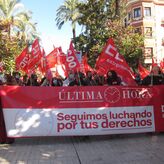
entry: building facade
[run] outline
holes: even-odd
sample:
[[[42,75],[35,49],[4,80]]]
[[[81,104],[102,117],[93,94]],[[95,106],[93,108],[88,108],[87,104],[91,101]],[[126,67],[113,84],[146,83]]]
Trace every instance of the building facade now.
[[[126,5],[127,17],[126,15],[125,21],[126,25],[131,25],[135,28],[135,32],[139,32],[145,35],[144,43],[144,55],[145,63],[147,64],[152,64],[152,60],[153,56],[157,60],[158,64],[164,57],[164,0],[127,0]]]

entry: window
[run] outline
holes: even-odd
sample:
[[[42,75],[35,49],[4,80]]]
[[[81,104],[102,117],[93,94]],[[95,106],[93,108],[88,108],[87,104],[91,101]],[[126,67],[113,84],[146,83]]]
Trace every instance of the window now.
[[[149,47],[145,48],[145,50],[144,57],[147,58],[152,58],[153,54],[153,48],[152,47]]]
[[[148,37],[152,37],[152,27],[145,27],[145,36]]]
[[[146,17],[150,17],[151,15],[151,7],[145,7],[144,10],[144,16]]]
[[[134,30],[135,33],[142,34],[142,31],[140,27],[136,28]]]
[[[132,11],[134,11],[134,18],[142,17],[141,16],[141,8],[136,8]]]

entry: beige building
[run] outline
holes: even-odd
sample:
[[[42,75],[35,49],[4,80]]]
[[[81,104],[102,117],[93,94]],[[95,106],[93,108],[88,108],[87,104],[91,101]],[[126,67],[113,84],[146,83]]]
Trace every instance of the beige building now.
[[[135,28],[136,32],[141,32],[145,35],[144,48],[144,53],[145,63],[150,64],[152,61],[152,57],[156,57],[158,64],[164,57],[164,0],[127,0],[126,5],[127,13],[127,17],[125,18],[125,22],[127,25],[131,25]]]

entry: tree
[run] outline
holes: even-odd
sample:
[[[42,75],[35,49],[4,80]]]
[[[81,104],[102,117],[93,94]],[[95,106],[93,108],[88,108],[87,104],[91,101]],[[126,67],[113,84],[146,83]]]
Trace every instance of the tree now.
[[[108,4],[106,1],[102,0],[97,1],[93,0],[90,0],[86,2],[88,3],[81,3],[79,6],[79,11],[81,15],[78,21],[80,25],[81,25],[85,27],[85,31],[76,38],[77,43],[77,47],[79,50],[86,51],[88,55],[89,63],[93,66],[99,52],[100,52],[103,45],[106,40],[108,34],[107,33],[106,23],[108,19],[113,17],[112,12],[110,7],[108,7],[112,4],[109,2]]]
[[[31,36],[36,36],[36,31],[35,26],[36,25],[31,22],[31,12],[27,11],[22,3],[21,4],[19,0],[0,0],[0,60],[2,60],[5,65],[7,71],[14,70],[14,65],[15,57],[20,53],[22,49],[26,46],[27,42],[29,42],[33,39],[35,39]],[[28,29],[28,31],[25,30]]]
[[[0,13],[1,21],[5,22],[7,27],[6,29],[8,32],[10,38],[11,30],[12,32],[19,31],[19,28],[20,24],[24,24],[23,23],[28,21],[29,19],[30,21],[30,14],[29,12],[25,10],[24,5],[20,3],[20,0],[0,0]]]
[[[122,1],[120,0],[116,2],[115,0],[107,1],[102,0],[98,1],[90,0],[85,4],[81,4],[79,7],[79,11],[81,14],[81,16],[79,20],[79,24],[84,26],[85,28],[85,32],[84,32],[77,37],[76,40],[79,50],[83,50],[87,51],[88,56],[90,64],[93,66],[98,55],[99,54],[106,43],[106,42],[110,37],[114,39],[116,46],[121,54],[124,55],[125,58],[131,67],[136,67],[136,65],[134,65],[135,61],[140,57],[142,53],[141,49],[143,44],[143,36],[137,33],[134,33],[134,29],[130,26],[126,28],[123,24],[124,12],[124,7],[121,3]],[[119,14],[118,12],[117,10],[119,10]],[[115,8],[118,7],[117,9]]]
[[[79,1],[77,0],[66,0],[63,5],[60,6],[57,10],[56,19],[55,19],[57,23],[56,25],[57,25],[60,30],[64,24],[65,23],[69,21],[71,22],[72,27],[73,39],[75,39],[76,35],[76,26],[77,20],[79,17],[79,12],[77,6],[79,5]]]
[[[114,39],[116,46],[120,54],[122,54],[125,58],[128,63],[131,67],[136,68],[138,63],[137,62],[141,57],[142,59],[142,50],[144,43],[144,36],[139,33],[135,33],[134,31],[135,31],[133,27],[131,26],[126,27],[122,25],[122,21],[120,20],[115,20],[113,21],[109,20],[107,24],[108,28],[108,36]]]

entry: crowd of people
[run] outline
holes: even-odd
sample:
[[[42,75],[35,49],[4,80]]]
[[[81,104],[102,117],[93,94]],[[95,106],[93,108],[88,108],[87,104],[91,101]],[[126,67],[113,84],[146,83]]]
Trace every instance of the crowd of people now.
[[[33,73],[29,78],[27,75],[20,76],[22,75],[18,72],[13,72],[11,76],[11,74],[6,74],[0,73],[0,85],[10,85],[29,86],[90,86],[117,85],[124,85],[123,81],[121,79],[118,75],[117,72],[113,70],[109,70],[105,76],[104,75],[100,75],[95,72],[94,73],[90,71],[86,72],[86,74],[79,72],[74,73],[73,71],[69,71],[67,78],[63,78],[55,73],[56,72],[52,72],[51,77],[49,77],[45,76],[41,78],[37,76],[38,75]],[[139,74],[136,74],[136,76],[135,80],[138,85],[159,85],[164,84],[164,74],[160,71],[160,67],[156,66],[155,65],[152,69],[151,73],[143,79],[141,79]]]
[[[40,78],[35,74],[31,74],[30,78],[26,75],[22,76],[19,72],[13,72],[11,76],[11,74],[5,74],[1,72],[0,75],[0,85],[8,85],[29,86],[78,86],[100,86],[107,85],[105,86],[118,85],[124,85],[124,84],[121,79],[118,75],[116,71],[112,70],[109,70],[106,75],[106,76],[96,74],[98,73],[93,73],[89,71],[85,74],[81,72],[77,72],[75,73],[72,71],[70,71],[67,77],[63,79],[63,78],[55,73],[52,72],[51,78],[47,76],[42,77],[44,78]],[[148,86],[157,85],[163,85],[164,83],[164,74],[160,71],[160,67],[156,66],[155,65],[152,69],[150,74],[143,79],[141,79],[139,74],[136,75],[136,83],[139,85],[144,85]],[[0,111],[0,124],[1,132],[4,132],[0,134],[0,143],[13,143],[15,139],[11,138],[8,138],[6,134],[5,127],[4,119],[2,110],[1,110]],[[1,109],[3,108],[1,106],[0,109]]]

